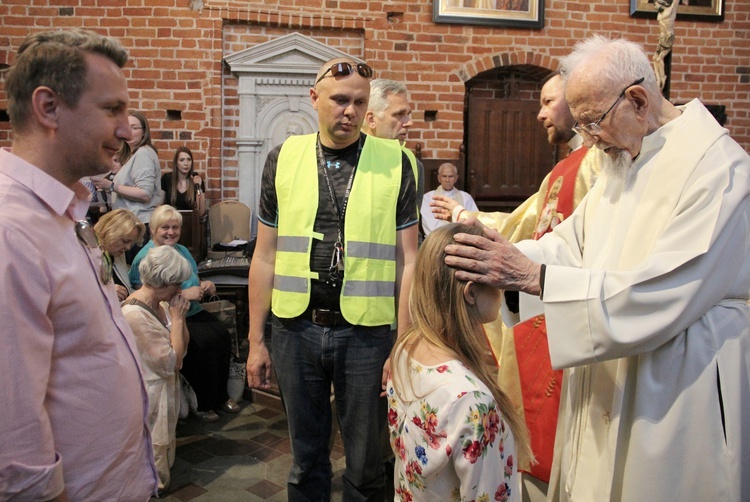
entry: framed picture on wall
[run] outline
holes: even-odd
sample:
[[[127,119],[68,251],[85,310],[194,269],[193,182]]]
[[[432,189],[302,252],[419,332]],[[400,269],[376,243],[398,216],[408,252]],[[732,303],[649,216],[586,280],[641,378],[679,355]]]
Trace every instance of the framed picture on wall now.
[[[445,23],[526,28],[539,29],[544,28],[544,0],[433,0],[433,22],[438,23]]]
[[[724,21],[724,4],[725,0],[672,0],[680,2],[677,6],[677,20],[720,22]],[[631,17],[645,17],[656,18],[658,7],[653,0],[630,0],[630,13]]]

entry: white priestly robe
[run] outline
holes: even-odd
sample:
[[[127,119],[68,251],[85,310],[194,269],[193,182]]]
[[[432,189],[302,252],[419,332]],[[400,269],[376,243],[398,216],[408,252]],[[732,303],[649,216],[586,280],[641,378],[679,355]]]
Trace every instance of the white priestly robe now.
[[[538,241],[523,241],[516,246],[534,261],[547,264],[543,301],[521,294],[521,318],[545,312],[552,366],[566,368],[549,493],[550,500],[593,501],[750,501],[750,308],[747,302],[750,295],[750,158],[696,99],[681,109],[683,114],[645,138],[640,153],[624,181],[604,173],[572,216]]]

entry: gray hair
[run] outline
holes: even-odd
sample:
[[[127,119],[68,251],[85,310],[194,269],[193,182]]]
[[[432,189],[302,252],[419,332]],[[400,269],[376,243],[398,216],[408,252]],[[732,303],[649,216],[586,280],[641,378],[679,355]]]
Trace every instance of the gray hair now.
[[[388,104],[387,99],[390,94],[400,94],[407,95],[407,89],[405,85],[399,82],[388,79],[380,78],[370,81],[370,94],[368,106],[368,111],[371,111],[380,117],[380,114],[386,111]]]
[[[149,221],[149,226],[152,232],[155,232],[157,228],[170,221],[176,221],[180,224],[182,224],[182,214],[176,209],[169,205],[165,204],[157,207],[153,212]]]
[[[86,77],[87,69],[85,54],[99,54],[111,60],[120,68],[124,67],[128,59],[128,54],[117,40],[80,29],[72,30],[50,31],[38,33],[28,36],[22,43],[18,50],[15,64],[8,72],[5,86],[8,98],[8,111],[13,128],[18,131],[22,130],[31,112],[30,107],[32,94],[38,87],[45,86],[53,90],[67,106],[75,107],[87,85]]]
[[[161,288],[173,284],[180,284],[191,277],[193,272],[190,263],[175,249],[171,246],[158,246],[150,249],[147,254],[140,263],[138,268],[142,284],[146,285],[153,288]]]
[[[600,35],[594,35],[589,38],[577,43],[571,53],[561,59],[560,70],[563,79],[567,81],[569,77],[588,61],[596,58],[597,64],[595,71],[602,88],[610,88],[618,90],[643,76],[645,80],[640,84],[650,93],[661,94],[654,72],[649,59],[640,45],[625,39],[610,39]]]
[[[454,174],[458,175],[458,170],[456,165],[450,162],[445,162],[440,165],[438,169],[438,175],[440,175],[444,168],[447,169],[451,169]]]

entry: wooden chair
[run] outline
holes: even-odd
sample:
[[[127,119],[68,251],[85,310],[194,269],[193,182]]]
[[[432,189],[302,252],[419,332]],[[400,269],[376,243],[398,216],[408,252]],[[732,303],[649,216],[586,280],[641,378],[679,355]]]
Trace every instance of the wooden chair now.
[[[227,244],[235,240],[249,241],[251,235],[250,226],[252,211],[250,207],[240,201],[226,200],[211,206],[208,211],[210,230],[210,247],[207,253],[207,259],[219,259],[229,256],[242,256],[245,248],[244,246],[232,249],[227,247]]]
[[[182,217],[182,222],[181,233],[179,243],[185,246],[189,251],[198,264],[205,259],[207,250],[206,225],[206,219],[200,217],[197,211],[189,210],[178,210]]]

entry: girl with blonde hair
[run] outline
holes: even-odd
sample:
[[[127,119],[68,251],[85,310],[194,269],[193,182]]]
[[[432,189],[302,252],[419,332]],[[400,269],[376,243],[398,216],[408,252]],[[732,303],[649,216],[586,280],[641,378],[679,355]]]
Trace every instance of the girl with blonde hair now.
[[[525,426],[508,397],[496,384],[496,368],[481,325],[495,319],[499,313],[501,292],[490,286],[458,280],[453,269],[445,264],[445,248],[457,233],[481,234],[481,228],[460,224],[450,224],[435,230],[424,242],[417,258],[409,304],[412,325],[396,343],[391,354],[392,375],[387,389],[390,438],[395,457],[394,485],[397,500],[520,500],[518,469],[518,455],[532,457]]]

